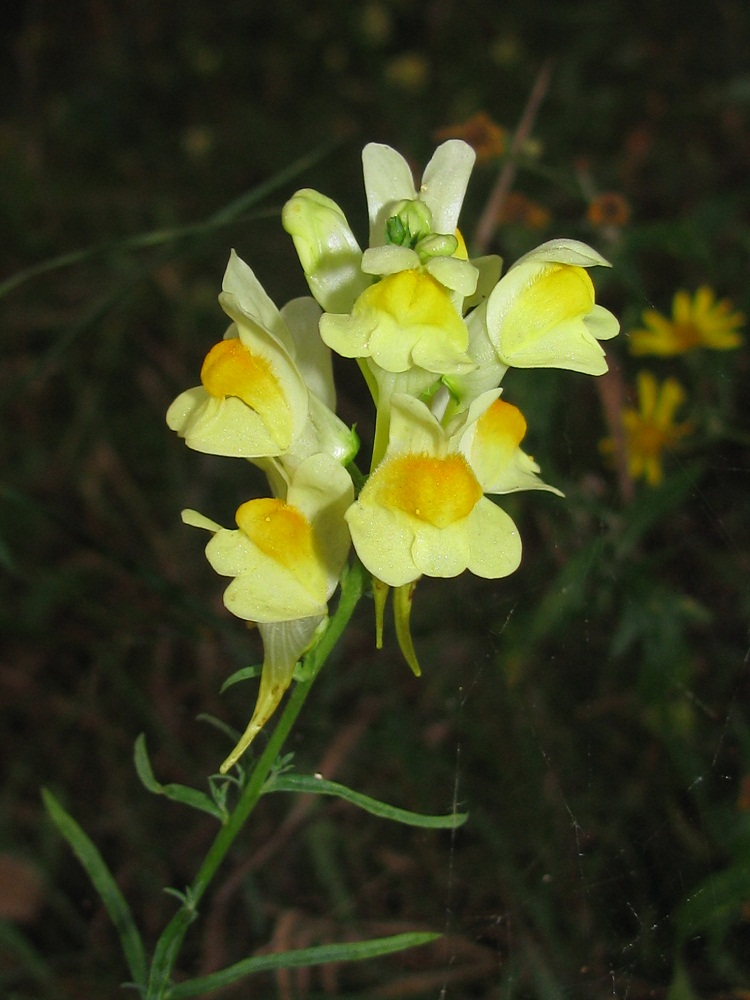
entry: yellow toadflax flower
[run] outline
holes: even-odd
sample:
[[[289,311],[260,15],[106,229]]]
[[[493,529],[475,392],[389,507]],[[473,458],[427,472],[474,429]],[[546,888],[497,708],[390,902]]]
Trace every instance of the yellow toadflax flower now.
[[[222,340],[213,346],[204,360],[201,372],[201,385],[181,393],[170,406],[166,418],[169,427],[183,437],[190,448],[206,453],[234,457],[252,458],[277,455],[287,451],[302,433],[308,420],[308,389],[293,358],[294,347],[292,334],[282,314],[268,297],[253,272],[233,251],[224,278],[220,304],[233,322]],[[319,311],[316,307],[314,316],[306,318],[314,333]]]
[[[388,447],[382,460],[346,514],[355,548],[363,564],[379,581],[396,588],[416,581],[423,575],[446,578],[459,575],[467,569],[480,577],[499,578],[516,571],[521,557],[521,540],[512,518],[483,494],[495,485],[484,483],[485,461],[477,471],[471,466],[472,451],[462,452],[460,438],[449,436],[423,402],[399,393],[393,397]],[[486,432],[498,435],[500,431],[489,422]],[[491,477],[498,478],[493,467]]]
[[[388,587],[395,587],[394,606],[398,642],[414,673],[420,673],[409,632],[409,616],[414,585],[422,575],[445,578],[457,576],[467,570],[482,578],[497,579],[516,571],[521,559],[521,539],[512,518],[484,494],[503,494],[522,489],[553,489],[537,478],[538,466],[519,447],[527,426],[518,408],[499,399],[500,389],[484,392],[446,431],[424,403],[403,393],[392,396],[390,435],[385,455],[346,514],[356,553],[374,577],[378,642],[382,633],[382,618]]]
[[[394,588],[394,615],[398,645],[415,675],[421,674],[409,627],[414,586],[421,576],[452,577],[468,570],[484,578],[499,578],[513,573],[521,560],[521,539],[512,518],[488,499],[467,457],[459,451],[424,403],[410,396],[397,394],[392,399],[390,436],[386,453],[346,515],[356,553],[373,576],[378,649],[382,644],[383,614],[390,586]]]
[[[517,261],[499,281],[487,300],[486,307],[487,333],[501,362],[508,366],[521,368],[554,367],[598,376],[608,370],[605,355],[598,341],[615,337],[620,325],[610,312],[595,302],[594,286],[586,270],[594,266],[611,266],[600,254],[587,245],[575,240],[556,239],[544,243]]]
[[[465,322],[455,308],[445,288],[429,274],[415,268],[388,275],[364,291],[355,302],[351,313],[342,315],[323,314],[320,324],[321,337],[331,349],[346,357],[371,357],[376,364],[390,372],[404,372],[415,366],[437,374],[458,373],[471,368],[473,363],[466,353],[469,337]]]
[[[343,515],[353,500],[353,487],[349,475],[332,456],[318,453],[303,461],[292,474],[286,498],[260,498],[244,502],[236,512],[237,529],[227,529],[194,510],[183,510],[183,522],[212,533],[205,552],[209,562],[218,574],[234,578],[224,592],[224,605],[239,618],[257,623],[265,646],[259,693],[253,715],[240,741],[219,769],[224,773],[236,762],[273,713],[292,679],[296,663],[311,645],[327,613],[327,602],[336,588],[350,548],[350,537]]]
[[[675,378],[669,378],[659,387],[652,373],[643,371],[638,374],[638,408],[626,407],[622,413],[622,418],[628,462],[628,472],[633,479],[644,478],[649,486],[658,486],[663,478],[662,456],[665,451],[673,449],[681,439],[692,431],[692,424],[686,422],[678,424],[674,420],[675,411],[684,403],[686,397],[685,390]],[[601,443],[604,451],[613,451],[614,444],[610,438]]]
[[[632,331],[629,338],[630,352],[634,355],[645,355],[649,354],[665,357],[680,355],[700,347],[716,350],[730,350],[742,345],[742,338],[738,331],[746,322],[744,314],[738,311],[732,312],[732,303],[727,299],[717,301],[713,290],[707,286],[701,286],[691,299],[689,292],[680,289],[674,296],[671,320],[652,308],[643,312],[645,328]]]

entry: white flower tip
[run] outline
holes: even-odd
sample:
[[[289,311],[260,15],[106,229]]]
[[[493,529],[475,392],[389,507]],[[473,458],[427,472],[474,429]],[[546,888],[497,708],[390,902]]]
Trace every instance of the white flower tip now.
[[[586,268],[596,266],[612,267],[611,263],[594,249],[581,241],[564,238],[557,238],[546,242],[528,253],[512,266],[516,267],[523,262],[532,261],[566,264]]]
[[[191,509],[184,509],[181,513],[181,520],[187,525],[207,530],[213,533],[221,530],[221,525],[196,511]]]
[[[462,160],[473,165],[476,159],[476,153],[473,147],[464,140],[456,138],[449,138],[439,146],[437,150],[442,150],[456,160]]]

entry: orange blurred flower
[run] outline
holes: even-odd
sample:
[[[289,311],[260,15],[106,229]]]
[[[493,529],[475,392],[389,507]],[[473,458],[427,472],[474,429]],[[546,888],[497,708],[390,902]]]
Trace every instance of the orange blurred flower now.
[[[509,194],[499,213],[498,222],[502,224],[519,224],[531,229],[541,229],[550,223],[550,213],[543,205],[529,198],[520,192],[514,191]]]
[[[438,140],[443,140],[453,138],[463,139],[475,150],[478,162],[485,162],[503,155],[506,147],[506,131],[496,123],[483,111],[478,111],[463,123],[442,128],[435,133],[434,137]]]
[[[597,228],[608,226],[620,227],[626,225],[630,218],[630,205],[620,192],[611,191],[599,194],[590,201],[586,213],[588,221]]]
[[[741,811],[750,811],[750,775],[745,775],[741,781],[737,801],[737,809]]]

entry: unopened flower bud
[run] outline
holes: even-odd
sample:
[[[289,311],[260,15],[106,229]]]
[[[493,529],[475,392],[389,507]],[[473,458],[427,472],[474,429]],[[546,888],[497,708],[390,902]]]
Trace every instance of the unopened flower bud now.
[[[413,248],[419,241],[432,233],[432,214],[428,206],[418,199],[406,199],[396,205],[394,215],[389,218],[386,223],[386,239],[389,244]]]

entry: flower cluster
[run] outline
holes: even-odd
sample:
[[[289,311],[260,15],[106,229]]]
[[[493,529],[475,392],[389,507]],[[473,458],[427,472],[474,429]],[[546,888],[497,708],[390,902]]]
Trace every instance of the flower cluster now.
[[[392,587],[397,639],[413,671],[420,673],[408,627],[413,589],[421,576],[454,577],[467,569],[485,579],[512,574],[521,560],[521,539],[512,518],[490,497],[530,489],[557,490],[541,481],[537,464],[521,448],[527,425],[519,409],[502,397],[501,381],[508,368],[556,367],[596,375],[608,370],[600,341],[618,334],[615,316],[596,303],[589,267],[608,264],[595,250],[575,240],[554,239],[523,257],[502,276],[499,257],[470,259],[457,222],[475,157],[470,145],[451,139],[437,148],[417,187],[405,159],[388,146],[371,144],[362,152],[369,223],[369,245],[362,250],[338,204],[309,188],[296,193],[284,207],[281,221],[294,242],[311,294],[277,310],[248,266],[232,253],[219,300],[231,323],[223,339],[208,351],[197,387],[180,394],[168,411],[167,422],[195,450],[248,459],[267,473],[272,497],[245,501],[236,512],[236,528],[227,529],[195,511],[183,511],[184,521],[212,533],[205,553],[217,573],[232,578],[223,598],[231,613],[259,625],[265,648],[258,702],[245,735],[221,767],[225,772],[240,756],[275,709],[292,678],[297,661],[317,640],[351,547],[372,577],[380,645],[385,604]],[[330,351],[357,361],[376,406],[375,438],[368,477],[353,465],[359,442],[336,415]]]

